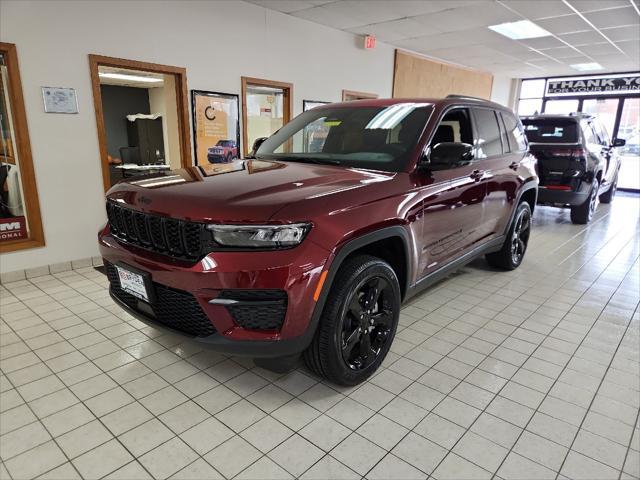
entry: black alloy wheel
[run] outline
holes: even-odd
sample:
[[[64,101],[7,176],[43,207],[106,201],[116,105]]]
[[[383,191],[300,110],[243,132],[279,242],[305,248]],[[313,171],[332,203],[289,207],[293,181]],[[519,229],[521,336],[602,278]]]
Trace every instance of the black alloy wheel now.
[[[314,373],[336,384],[351,386],[361,383],[376,371],[388,353],[396,331],[400,312],[401,298],[400,286],[395,272],[389,264],[382,259],[361,253],[345,260],[331,282],[315,334],[310,346],[304,353],[305,363]]]
[[[389,340],[394,318],[390,297],[394,294],[388,280],[378,275],[372,275],[362,281],[352,292],[342,318],[341,339],[342,358],[348,367],[353,370],[361,370],[367,368],[377,359],[386,343]]]
[[[524,209],[519,211],[516,217],[511,239],[511,250],[512,262],[514,265],[518,265],[522,262],[528,243],[531,227],[531,214],[529,209]]]
[[[492,266],[505,270],[513,270],[519,266],[522,262],[527,248],[531,231],[532,220],[531,207],[526,201],[522,201],[518,206],[515,212],[505,239],[500,250],[490,253],[486,255],[487,262]]]

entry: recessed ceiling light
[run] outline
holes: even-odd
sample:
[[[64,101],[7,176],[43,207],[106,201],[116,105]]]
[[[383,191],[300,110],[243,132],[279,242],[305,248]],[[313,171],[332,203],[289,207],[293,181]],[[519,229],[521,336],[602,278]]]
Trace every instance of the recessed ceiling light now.
[[[106,72],[99,72],[99,77],[104,78],[115,79],[127,81],[138,82],[153,83],[162,82],[163,80],[162,78],[141,76],[135,75],[125,74]]]
[[[604,67],[598,63],[594,62],[590,62],[592,63],[587,63],[571,64],[570,66],[575,69],[579,71],[589,71],[600,70],[604,69]]]
[[[521,20],[523,21],[510,22],[489,26],[488,28],[509,38],[516,40],[549,36],[553,35],[552,34],[529,20]]]

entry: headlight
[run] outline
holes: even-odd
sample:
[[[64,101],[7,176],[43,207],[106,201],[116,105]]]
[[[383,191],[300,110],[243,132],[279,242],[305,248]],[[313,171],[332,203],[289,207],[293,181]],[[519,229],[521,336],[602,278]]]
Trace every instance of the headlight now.
[[[295,223],[297,224],[279,225],[224,225],[216,224],[208,225],[207,229],[211,231],[215,242],[223,246],[241,248],[266,248],[266,249],[291,247],[300,244],[311,227],[310,223]]]

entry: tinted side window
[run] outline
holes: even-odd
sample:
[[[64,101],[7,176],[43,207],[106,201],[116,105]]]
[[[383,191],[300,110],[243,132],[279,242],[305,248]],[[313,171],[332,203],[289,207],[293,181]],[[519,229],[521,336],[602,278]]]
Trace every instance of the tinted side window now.
[[[477,126],[477,158],[482,158],[502,154],[502,145],[500,131],[497,120],[496,114],[493,110],[485,109],[474,109],[474,114]]]
[[[584,137],[587,144],[593,144],[598,143],[596,136],[591,124],[585,121],[581,121],[581,125],[583,132]]]
[[[511,151],[524,151],[527,147],[526,139],[521,122],[512,114],[504,111],[502,114],[509,141]]]
[[[430,144],[432,147],[439,143],[446,142],[459,142],[473,144],[473,135],[470,117],[468,109],[462,108],[456,108],[447,112],[440,122],[433,136]]]
[[[596,121],[595,120],[592,124],[596,133],[599,143],[604,146],[608,146],[610,143],[609,135],[604,127],[600,122]]]

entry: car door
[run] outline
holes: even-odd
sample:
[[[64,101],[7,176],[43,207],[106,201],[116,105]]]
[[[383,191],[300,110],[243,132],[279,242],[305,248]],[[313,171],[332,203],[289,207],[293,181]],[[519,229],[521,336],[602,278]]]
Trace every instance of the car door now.
[[[581,121],[581,126],[585,142],[589,156],[589,165],[587,165],[587,169],[595,174],[598,170],[602,170],[603,178],[605,178],[607,167],[607,159],[605,150],[603,145],[601,144],[602,140],[599,138],[593,123],[590,119]]]
[[[483,107],[474,107],[472,111],[475,124],[476,140],[476,158],[478,169],[482,171],[480,182],[484,184],[486,191],[483,201],[482,216],[482,224],[480,228],[480,240],[493,238],[503,234],[505,229],[505,219],[509,218],[517,188],[517,170],[522,156],[510,151],[506,132],[500,113],[494,109]]]
[[[595,133],[597,142],[600,147],[599,152],[605,165],[602,178],[602,184],[605,185],[612,182],[614,179],[617,168],[617,164],[618,158],[617,159],[615,148],[613,148],[610,138],[606,130],[598,120],[595,119],[591,122]]]
[[[423,276],[445,265],[476,245],[480,238],[480,229],[482,221],[482,205],[485,193],[484,184],[479,181],[478,168],[473,161],[466,164],[443,170],[433,170],[425,169],[418,173],[422,176],[423,212],[423,223],[419,273]],[[445,112],[427,145],[425,155],[437,144],[443,142],[457,142],[473,144],[473,125],[469,108],[455,107]]]

